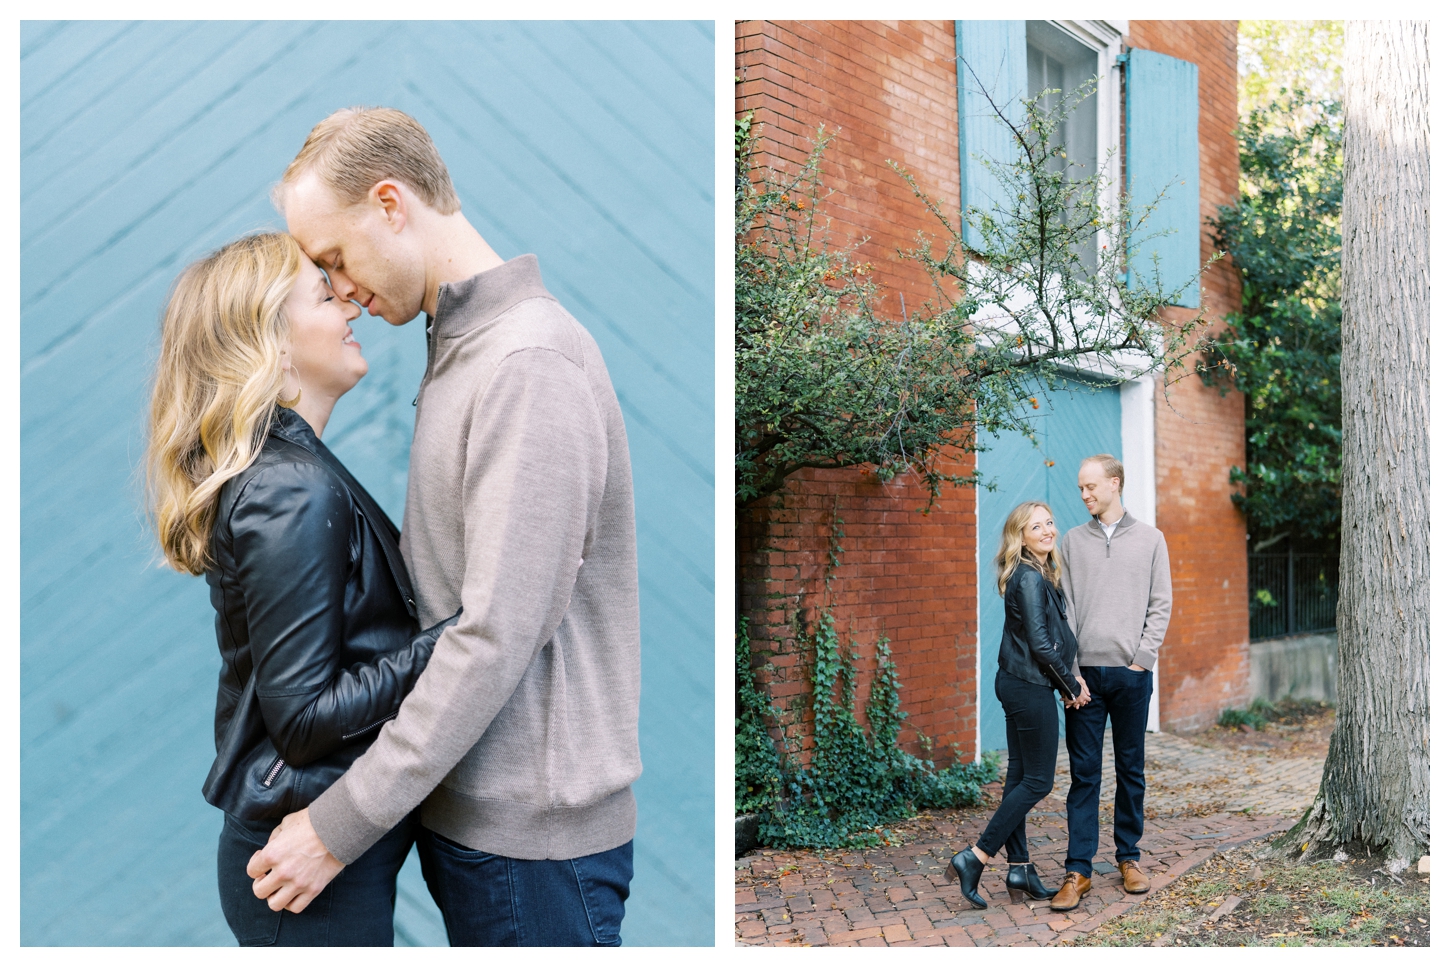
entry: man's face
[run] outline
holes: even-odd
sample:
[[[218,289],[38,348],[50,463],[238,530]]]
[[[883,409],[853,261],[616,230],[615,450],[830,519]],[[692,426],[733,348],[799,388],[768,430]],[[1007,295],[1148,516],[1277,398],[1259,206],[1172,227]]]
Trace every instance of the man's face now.
[[[425,287],[422,261],[411,236],[402,230],[374,194],[354,205],[344,206],[327,186],[309,171],[285,190],[284,203],[288,230],[309,257],[326,272],[337,295],[356,302],[364,309],[394,325],[406,324],[420,313]]]
[[[1112,505],[1119,492],[1120,480],[1116,477],[1108,477],[1097,460],[1089,460],[1082,464],[1078,477],[1080,495],[1089,513],[1095,517]]]

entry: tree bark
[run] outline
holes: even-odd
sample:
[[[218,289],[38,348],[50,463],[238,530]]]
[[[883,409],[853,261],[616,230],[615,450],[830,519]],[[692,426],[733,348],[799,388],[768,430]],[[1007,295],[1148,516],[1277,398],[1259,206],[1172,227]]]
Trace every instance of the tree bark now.
[[[1341,370],[1343,391],[1342,536],[1339,606],[1338,713],[1319,794],[1289,841],[1309,857],[1352,842],[1386,857],[1392,873],[1428,851],[1430,815],[1429,650],[1430,551],[1429,352],[1430,310],[1429,247],[1430,158],[1428,25],[1421,21],[1352,22],[1345,27],[1344,178],[1342,275],[1343,341]]]

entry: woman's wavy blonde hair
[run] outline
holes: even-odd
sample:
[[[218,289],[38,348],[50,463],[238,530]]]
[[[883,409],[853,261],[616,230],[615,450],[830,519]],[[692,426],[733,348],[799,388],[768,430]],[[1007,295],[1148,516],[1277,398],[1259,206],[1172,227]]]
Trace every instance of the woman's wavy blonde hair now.
[[[999,595],[1004,595],[1009,578],[1021,562],[1036,569],[1055,586],[1060,587],[1063,565],[1056,542],[1048,555],[1046,565],[1040,564],[1034,555],[1024,552],[1024,532],[1032,513],[1039,508],[1045,509],[1051,515],[1051,508],[1046,503],[1038,501],[1028,501],[1020,504],[1010,512],[1004,524],[1001,543],[995,559]]]
[[[187,267],[174,282],[163,318],[161,344],[151,403],[146,464],[149,509],[168,565],[196,576],[211,566],[210,541],[221,487],[255,460],[265,439],[285,380],[279,353],[289,330],[283,307],[307,260],[293,237],[279,232],[245,236]]]

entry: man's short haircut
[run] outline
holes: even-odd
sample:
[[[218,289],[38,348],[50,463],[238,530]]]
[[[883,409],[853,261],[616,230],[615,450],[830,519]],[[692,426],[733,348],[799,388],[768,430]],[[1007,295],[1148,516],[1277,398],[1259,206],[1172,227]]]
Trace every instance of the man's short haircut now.
[[[459,211],[461,206],[446,167],[426,130],[414,118],[396,109],[352,107],[336,111],[315,126],[273,192],[273,199],[280,211],[283,190],[307,172],[315,172],[346,206],[361,202],[376,183],[391,179],[407,184],[431,207],[445,216]]]
[[[1121,493],[1124,481],[1124,470],[1123,465],[1117,458],[1110,454],[1103,453],[1087,457],[1083,460],[1082,464],[1092,461],[1097,461],[1108,478],[1116,477],[1119,481]]]

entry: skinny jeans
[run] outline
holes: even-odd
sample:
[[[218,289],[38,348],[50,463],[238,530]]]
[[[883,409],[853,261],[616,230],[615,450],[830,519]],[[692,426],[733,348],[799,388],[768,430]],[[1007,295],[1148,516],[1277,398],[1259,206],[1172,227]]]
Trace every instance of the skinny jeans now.
[[[1049,686],[1028,682],[998,670],[994,690],[1005,712],[1008,762],[1001,803],[976,843],[976,847],[992,857],[1005,844],[1009,864],[1030,863],[1024,818],[1052,789],[1057,756],[1059,727],[1055,691]]]
[[[222,911],[240,946],[394,946],[393,925],[397,876],[415,840],[416,812],[408,816],[353,863],[346,866],[300,914],[284,910],[274,911],[253,893],[253,880],[244,871],[254,852],[264,847],[277,820],[251,821],[225,815],[219,842],[217,871]]]

